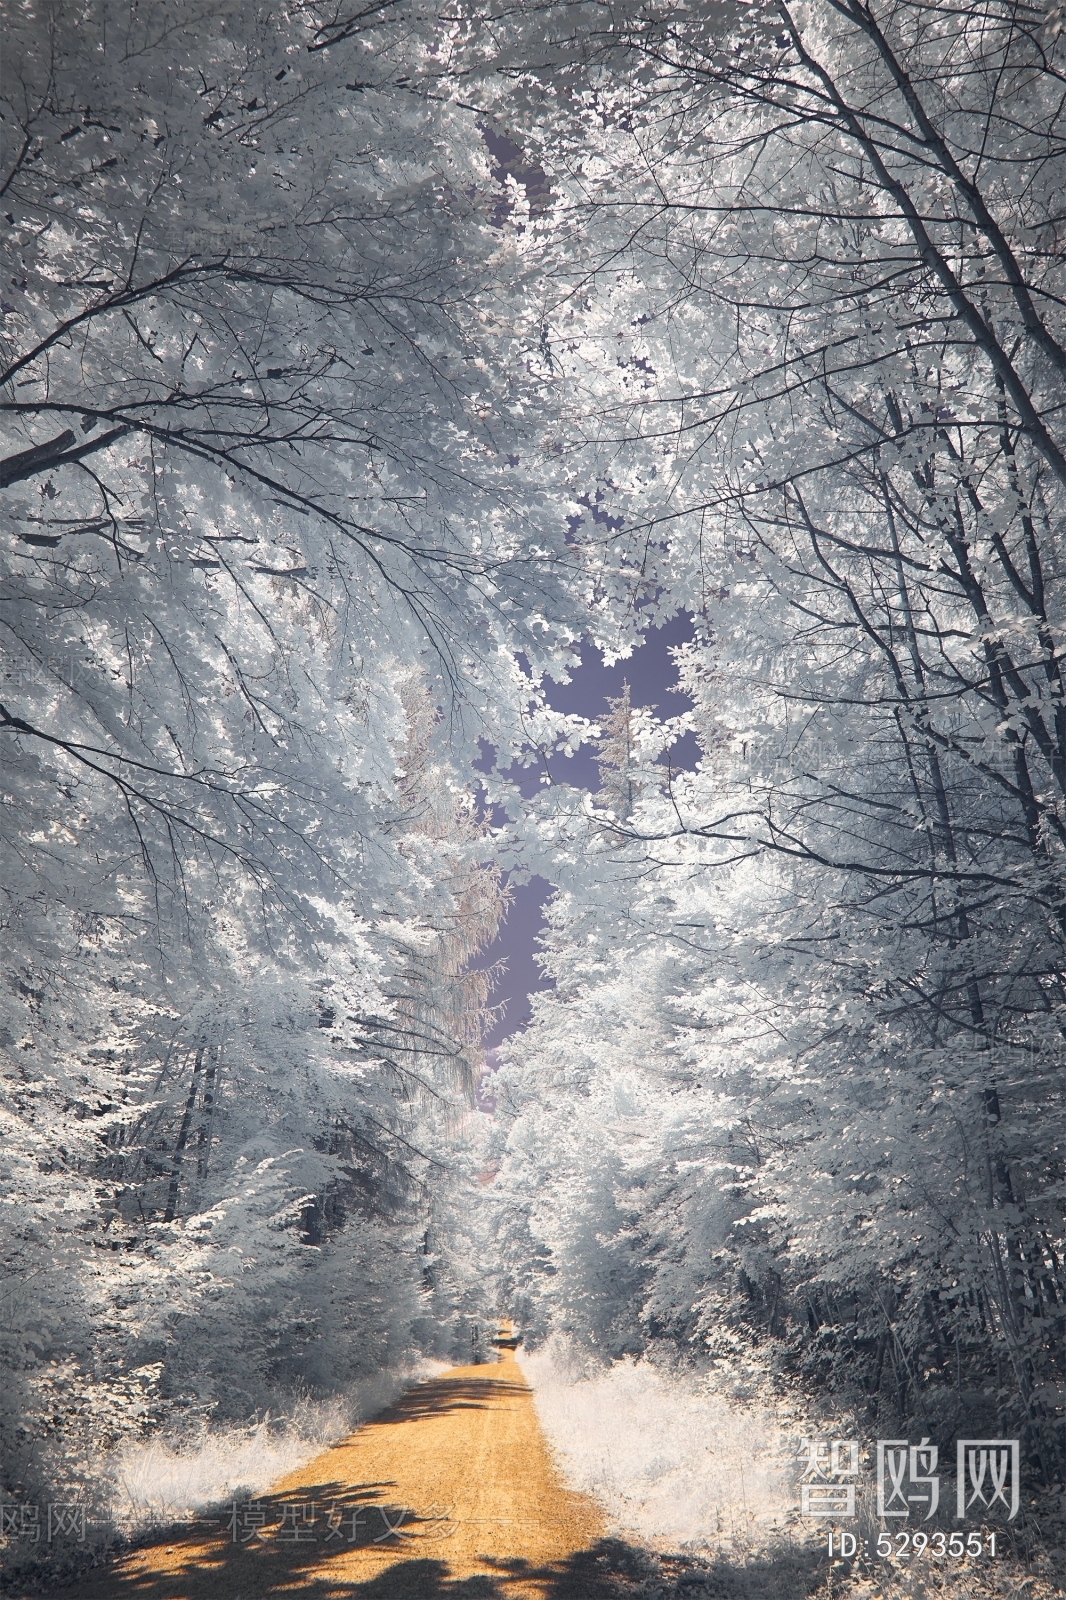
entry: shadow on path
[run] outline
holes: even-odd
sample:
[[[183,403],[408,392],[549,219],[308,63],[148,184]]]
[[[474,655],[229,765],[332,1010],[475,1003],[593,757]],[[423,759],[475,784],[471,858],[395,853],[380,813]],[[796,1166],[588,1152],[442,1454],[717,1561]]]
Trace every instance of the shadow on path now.
[[[443,1378],[420,1384],[408,1392],[392,1405],[361,1426],[360,1431],[372,1429],[379,1426],[416,1421],[429,1416],[438,1417],[461,1410],[493,1408],[499,1409],[509,1398],[528,1394],[528,1385],[498,1377],[483,1378]],[[490,1373],[500,1369],[488,1367],[485,1372]]]
[[[453,1578],[444,1547],[418,1549],[422,1540],[433,1540],[433,1526],[412,1518],[407,1542],[392,1564],[365,1579],[328,1571],[329,1555],[350,1552],[353,1547],[345,1537],[332,1553],[329,1545],[270,1542],[241,1545],[200,1528],[140,1547],[165,1550],[179,1557],[163,1570],[114,1568],[83,1578],[76,1588],[77,1600],[517,1600],[532,1596],[539,1600],[805,1600],[826,1576],[823,1553],[785,1552],[779,1557],[738,1564],[722,1559],[708,1563],[679,1555],[660,1555],[607,1538],[558,1562],[537,1566],[520,1558],[485,1560],[486,1573]],[[367,1518],[357,1544],[364,1547],[376,1538],[375,1512],[393,1513],[396,1509],[329,1484],[306,1491],[312,1504],[344,1505],[346,1512]],[[57,1588],[57,1597],[76,1592]]]
[[[417,1386],[359,1429],[360,1450],[344,1460],[352,1440],[342,1441],[312,1463],[320,1481],[301,1481],[254,1500],[239,1500],[194,1524],[144,1539],[111,1566],[95,1568],[55,1594],[74,1600],[803,1600],[825,1575],[824,1553],[783,1551],[772,1559],[704,1562],[679,1555],[656,1554],[615,1539],[595,1537],[602,1520],[578,1517],[562,1538],[543,1540],[541,1524],[560,1517],[558,1489],[513,1505],[506,1485],[529,1468],[529,1452],[540,1440],[522,1420],[532,1404],[528,1386],[503,1363],[480,1376],[469,1369]],[[374,1448],[376,1430],[455,1414],[455,1426],[428,1436],[456,1465],[456,1494],[461,1497],[470,1472],[498,1471],[505,1494],[469,1510],[423,1504],[413,1510],[401,1497],[415,1493],[408,1465],[419,1460],[418,1435],[399,1431],[400,1448]],[[473,1467],[464,1452],[485,1435],[485,1425],[463,1423],[462,1412],[498,1411],[506,1449]],[[426,1495],[449,1487],[449,1478],[426,1472]],[[559,1520],[551,1526],[557,1536],[568,1524]]]

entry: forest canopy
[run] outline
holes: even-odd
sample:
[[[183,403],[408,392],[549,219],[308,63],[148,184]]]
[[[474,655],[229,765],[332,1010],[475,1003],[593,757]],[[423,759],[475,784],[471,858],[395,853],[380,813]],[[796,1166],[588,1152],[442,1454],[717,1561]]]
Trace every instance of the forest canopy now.
[[[1062,1472],[1064,955],[1066,948],[1064,53],[1062,9],[991,0],[961,9],[890,0],[674,4],[296,5],[99,4],[6,8],[0,380],[3,1061],[4,1481],[21,1495],[57,1470],[86,1483],[96,1455],[130,1433],[195,1415],[242,1416],[302,1387],[322,1394],[419,1354],[455,1354],[477,1319],[508,1309],[539,1339],[559,1328],[605,1358],[656,1346],[717,1360],[741,1349],[944,1440],[963,1427],[1014,1435],[1047,1483]],[[504,1048],[491,1125],[473,1111],[494,979],[483,958],[507,911],[507,879],[538,871],[555,886],[542,960],[555,985]],[[675,664],[692,711],[671,720],[619,699],[605,722],[553,711],[545,682],[576,670],[582,643],[614,660],[679,611],[694,627]],[[593,745],[599,789],[548,781],[546,756]],[[685,731],[700,743],[696,771],[677,771],[668,753]]]

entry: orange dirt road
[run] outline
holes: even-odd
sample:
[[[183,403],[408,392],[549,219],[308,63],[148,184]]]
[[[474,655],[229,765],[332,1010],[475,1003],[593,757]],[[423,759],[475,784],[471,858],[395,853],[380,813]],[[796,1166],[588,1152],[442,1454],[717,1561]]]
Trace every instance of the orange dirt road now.
[[[108,1569],[61,1592],[67,1600],[283,1600],[558,1600],[580,1600],[615,1593],[601,1514],[592,1501],[564,1489],[552,1465],[535,1414],[532,1396],[510,1349],[503,1349],[499,1364],[460,1367],[417,1387],[350,1437],[281,1481],[258,1503],[238,1506],[232,1526],[203,1524],[127,1555]]]

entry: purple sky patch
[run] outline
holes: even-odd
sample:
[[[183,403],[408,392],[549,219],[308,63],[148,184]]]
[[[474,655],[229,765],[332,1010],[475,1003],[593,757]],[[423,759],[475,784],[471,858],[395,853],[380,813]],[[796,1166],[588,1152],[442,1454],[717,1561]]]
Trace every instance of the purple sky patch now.
[[[609,700],[621,695],[624,683],[629,682],[633,706],[654,708],[661,717],[675,716],[690,708],[690,699],[676,689],[676,668],[669,651],[693,638],[692,620],[682,612],[660,627],[648,630],[644,642],[629,658],[608,668],[594,645],[582,646],[580,667],[575,669],[568,685],[546,680],[549,703],[557,710],[598,720],[606,714]],[[487,1051],[526,1025],[530,1017],[530,994],[553,986],[540,970],[535,959],[538,938],[544,927],[543,907],[553,888],[544,878],[534,876],[528,884],[512,886],[512,903],[505,923],[493,944],[479,959],[479,964],[506,963],[497,981],[492,1003],[502,1009],[486,1040]],[[583,746],[574,757],[551,756],[548,767],[553,781],[595,792],[599,786],[599,774],[592,746]],[[700,754],[694,734],[685,734],[669,754],[673,768],[693,770]],[[521,781],[524,792],[533,793],[540,785],[540,770],[531,767]]]

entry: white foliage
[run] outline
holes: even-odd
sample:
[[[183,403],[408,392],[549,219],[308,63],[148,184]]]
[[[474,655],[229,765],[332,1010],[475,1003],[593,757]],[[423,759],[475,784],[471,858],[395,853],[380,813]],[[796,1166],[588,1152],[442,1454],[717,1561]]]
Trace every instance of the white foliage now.
[[[750,1552],[784,1535],[796,1511],[795,1418],[786,1419],[766,1403],[744,1404],[730,1397],[721,1380],[664,1369],[645,1359],[624,1358],[607,1367],[584,1363],[561,1337],[555,1336],[535,1352],[519,1357],[525,1374],[533,1387],[539,1419],[569,1485],[602,1501],[616,1531],[698,1554]]]
[[[331,1401],[298,1400],[289,1416],[263,1416],[242,1427],[203,1428],[178,1442],[158,1435],[124,1445],[105,1462],[102,1479],[111,1489],[111,1507],[115,1526],[130,1537],[156,1526],[190,1520],[231,1500],[257,1496],[358,1427],[363,1421],[391,1403],[409,1387],[443,1369],[440,1363],[421,1361],[414,1366],[373,1373]]]

